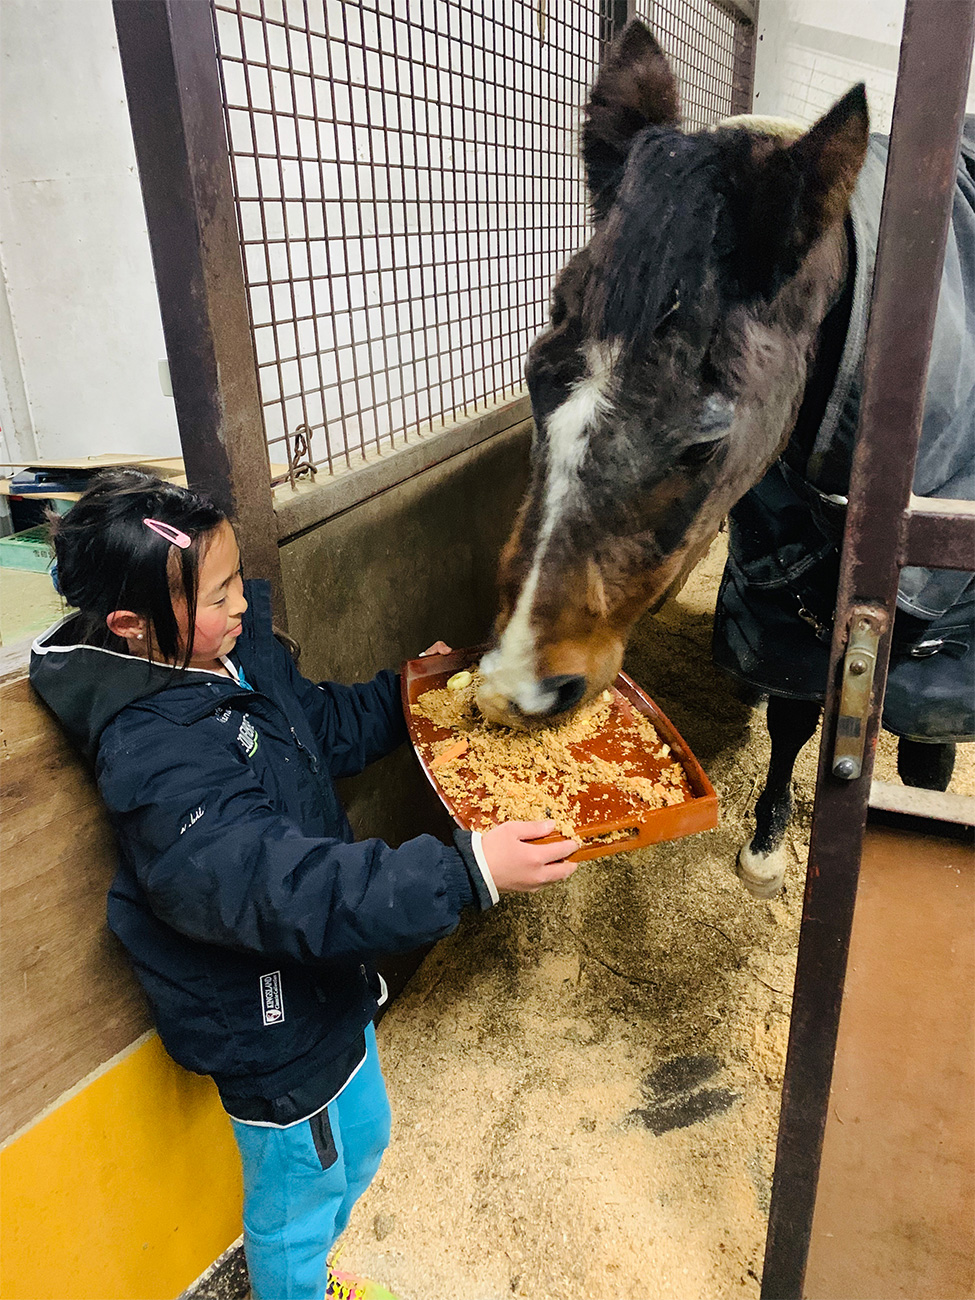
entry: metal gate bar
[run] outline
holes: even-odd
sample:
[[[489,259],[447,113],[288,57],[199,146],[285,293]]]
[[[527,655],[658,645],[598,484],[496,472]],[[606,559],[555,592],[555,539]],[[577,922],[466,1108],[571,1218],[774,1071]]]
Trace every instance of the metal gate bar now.
[[[975,552],[975,514],[965,502],[925,502],[922,509],[912,509],[911,487],[923,408],[926,378],[957,165],[958,151],[975,31],[975,0],[907,0],[865,362],[860,424],[853,464],[818,775],[762,1289],[763,1300],[800,1300],[808,1255],[876,739],[879,728],[900,565],[922,563],[931,567],[969,569]],[[863,770],[858,779],[846,782],[830,775],[839,701],[839,676],[852,618],[857,610],[876,611],[887,624],[880,641]]]
[[[235,519],[246,573],[271,580],[277,622],[286,625],[268,462],[243,283],[240,253],[228,162],[210,6],[197,0],[114,0],[113,6],[185,468],[189,484],[207,491]]]

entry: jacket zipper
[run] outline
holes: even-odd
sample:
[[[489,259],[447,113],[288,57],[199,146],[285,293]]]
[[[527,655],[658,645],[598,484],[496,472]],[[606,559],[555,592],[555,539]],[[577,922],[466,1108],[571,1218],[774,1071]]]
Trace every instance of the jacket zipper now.
[[[317,776],[319,771],[319,761],[315,755],[303,744],[298,736],[295,728],[289,724],[289,728],[295,744],[298,749],[302,754],[314,774]]]
[[[290,724],[287,715],[278,703],[263,692],[253,689],[249,691],[236,691],[224,697],[226,701],[251,700],[258,698],[264,701],[284,719],[296,747],[302,755],[307,765],[315,776],[319,776],[320,764],[318,759],[301,741],[294,726]]]

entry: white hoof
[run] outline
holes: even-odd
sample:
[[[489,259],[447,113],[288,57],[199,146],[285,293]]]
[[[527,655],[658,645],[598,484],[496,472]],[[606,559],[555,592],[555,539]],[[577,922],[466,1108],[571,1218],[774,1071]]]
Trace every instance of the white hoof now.
[[[769,854],[754,853],[747,844],[739,850],[736,868],[737,874],[748,891],[754,897],[760,899],[768,899],[777,895],[783,886],[786,866],[786,855],[781,847]]]

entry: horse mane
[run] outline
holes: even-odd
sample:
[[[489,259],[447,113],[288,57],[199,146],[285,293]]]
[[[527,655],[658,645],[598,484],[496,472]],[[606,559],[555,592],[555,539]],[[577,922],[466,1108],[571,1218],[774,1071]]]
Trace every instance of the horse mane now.
[[[597,229],[590,246],[591,272],[585,293],[584,318],[589,331],[598,338],[618,343],[626,353],[645,345],[661,324],[671,318],[692,322],[699,317],[709,287],[718,306],[717,264],[730,248],[730,225],[724,193],[729,151],[747,154],[735,135],[686,135],[676,129],[650,128],[635,143],[615,202]]]
[[[808,127],[797,120],[770,115],[740,114],[723,119],[716,124],[715,129],[743,129],[755,134],[769,136],[787,143],[793,143],[808,131]]]
[[[675,127],[648,127],[632,146],[624,175],[612,205],[599,220],[589,248],[590,272],[584,293],[583,320],[591,336],[612,342],[631,355],[645,347],[663,323],[680,324],[692,335],[702,333],[731,299],[751,296],[750,259],[738,267],[731,266],[736,227],[754,200],[756,136],[785,147],[806,134],[807,127],[793,119],[749,114],[726,118],[710,130],[688,136]]]

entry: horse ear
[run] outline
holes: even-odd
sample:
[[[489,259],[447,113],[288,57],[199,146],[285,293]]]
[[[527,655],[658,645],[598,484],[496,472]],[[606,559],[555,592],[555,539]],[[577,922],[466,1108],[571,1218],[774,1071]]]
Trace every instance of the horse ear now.
[[[679,121],[679,98],[677,84],[667,59],[656,39],[642,23],[633,20],[609,49],[590,94],[582,131],[582,154],[595,217],[601,220],[612,205],[633,139],[647,126],[677,125]]]
[[[818,122],[788,150],[804,181],[804,215],[813,239],[835,221],[845,216],[866,154],[869,136],[869,118],[865,85],[861,82],[855,86]]]
[[[750,282],[750,288],[770,297],[797,269],[817,238],[845,216],[865,157],[869,138],[869,119],[865,86],[860,82],[845,95],[805,134],[787,147],[775,149],[760,162],[758,175],[750,186],[745,280]]]

